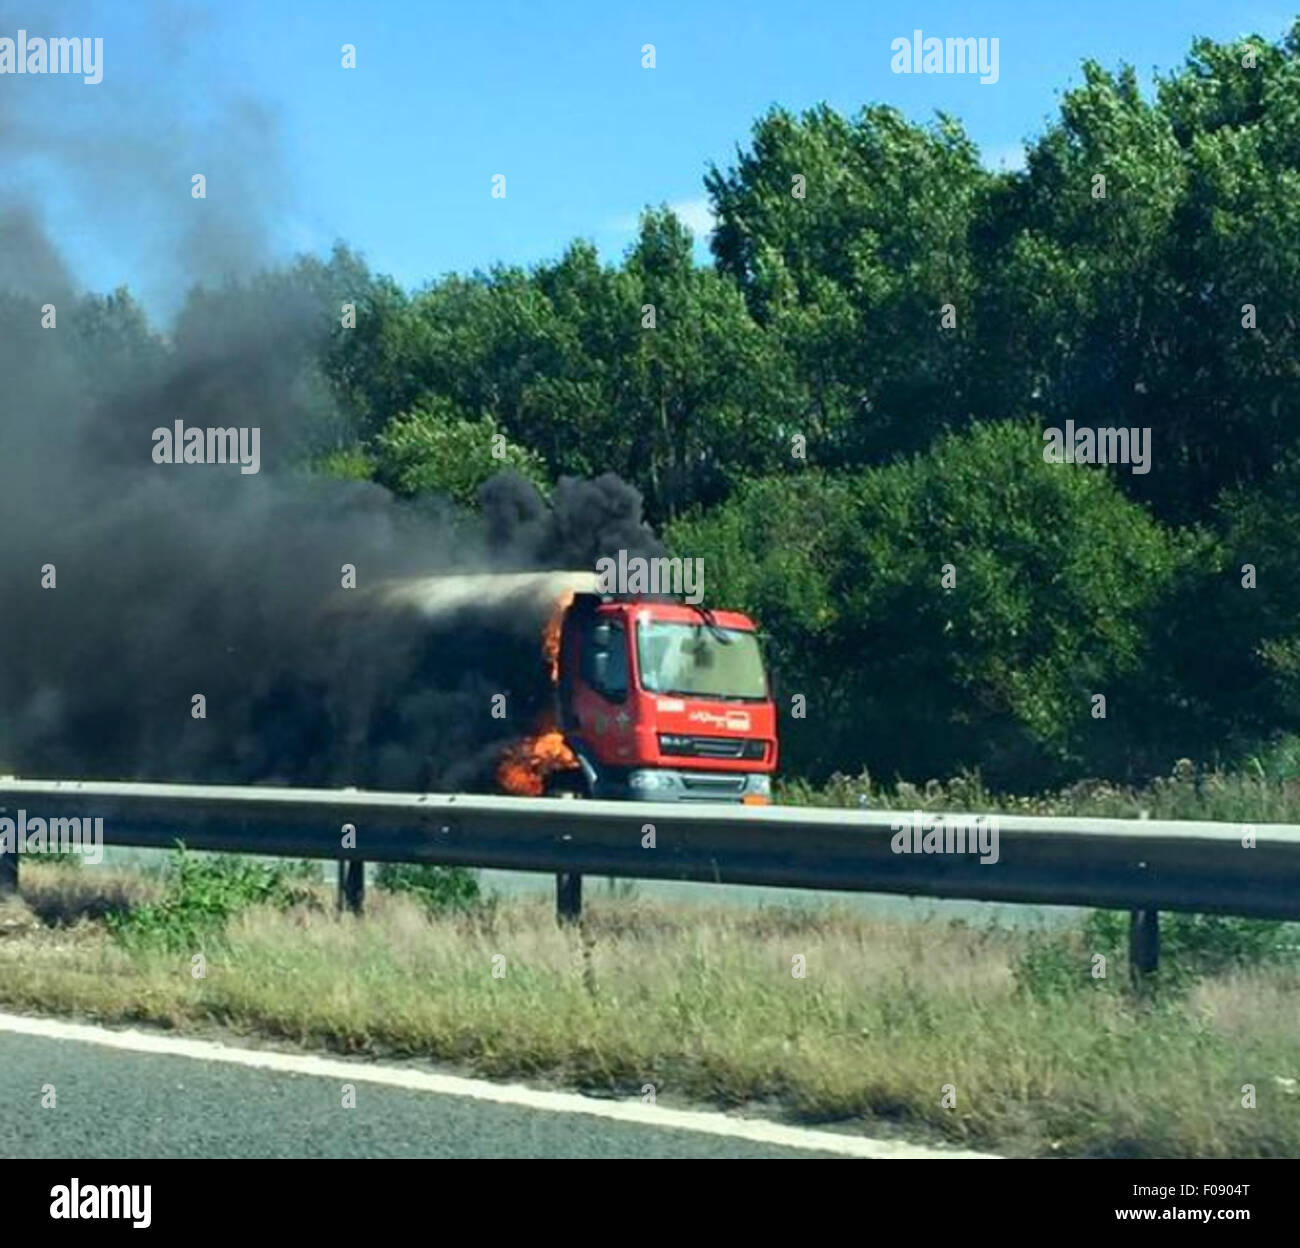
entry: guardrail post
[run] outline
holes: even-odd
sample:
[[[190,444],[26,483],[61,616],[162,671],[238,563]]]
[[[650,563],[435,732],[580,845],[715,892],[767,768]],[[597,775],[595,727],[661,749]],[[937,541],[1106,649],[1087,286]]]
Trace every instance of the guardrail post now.
[[[580,873],[557,873],[557,921],[562,924],[574,923],[580,920],[582,903],[582,877]]]
[[[1130,966],[1135,977],[1155,972],[1158,968],[1160,949],[1159,913],[1157,909],[1135,909],[1131,911],[1130,934]]]
[[[363,912],[365,885],[365,862],[356,860],[340,860],[338,866],[338,908],[341,913],[345,907],[353,915],[359,915]]]

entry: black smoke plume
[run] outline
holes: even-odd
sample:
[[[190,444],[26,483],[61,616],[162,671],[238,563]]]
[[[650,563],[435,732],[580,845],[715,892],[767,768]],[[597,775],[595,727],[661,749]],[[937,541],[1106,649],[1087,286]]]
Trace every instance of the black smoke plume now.
[[[523,479],[504,475],[486,485],[478,514],[402,503],[373,483],[333,481],[301,471],[302,449],[341,416],[313,365],[338,314],[263,277],[273,223],[291,197],[278,174],[276,118],[261,106],[206,83],[202,125],[187,126],[185,102],[196,94],[183,57],[161,56],[149,83],[109,60],[102,85],[9,79],[0,98],[0,558],[0,770],[29,776],[451,788],[486,785],[501,746],[527,732],[550,694],[535,618],[490,595],[433,618],[350,604],[395,578],[542,568],[590,568],[601,553],[660,551],[640,517],[640,496],[616,477],[560,482],[549,504]],[[139,330],[140,310],[126,295],[87,296],[48,227],[52,205],[69,202],[141,255],[141,287],[181,310],[165,337]],[[155,464],[152,431],[180,420],[188,427],[258,427],[263,470],[247,476],[231,465]],[[205,203],[189,198],[189,174],[201,167],[220,193]],[[66,170],[66,176],[23,184],[32,157]],[[507,718],[492,718],[493,694],[507,694]],[[344,564],[356,567],[357,590],[342,588]],[[193,717],[195,695],[205,698],[206,718]]]
[[[265,455],[305,417],[295,405],[294,378],[276,364],[278,335],[247,335],[207,326],[195,351],[174,345],[143,368],[141,385],[124,376],[110,346],[39,327],[39,310],[29,299],[0,299],[0,372],[6,379],[0,426],[0,764],[23,775],[444,788],[487,784],[499,748],[530,730],[550,691],[539,635],[545,617],[489,590],[432,617],[388,607],[377,594],[397,578],[554,568],[591,569],[599,556],[623,548],[654,555],[661,548],[641,521],[637,491],[610,475],[591,482],[561,480],[548,504],[530,482],[512,474],[497,475],[483,488],[481,516],[411,508],[372,483],[340,482],[273,467],[245,476],[234,465],[156,464],[151,459],[154,427],[260,424]],[[506,693],[506,718],[492,718],[493,695]],[[206,701],[206,717],[191,714],[197,693]],[[355,569],[356,589],[344,587],[346,564]]]

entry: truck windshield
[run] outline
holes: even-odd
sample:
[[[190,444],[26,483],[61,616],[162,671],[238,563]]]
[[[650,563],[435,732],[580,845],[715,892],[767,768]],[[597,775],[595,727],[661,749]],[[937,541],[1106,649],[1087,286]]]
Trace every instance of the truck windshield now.
[[[637,626],[637,647],[641,684],[648,692],[748,700],[766,700],[767,694],[766,679],[756,636],[751,632],[719,628],[716,632],[726,638],[725,642],[710,629],[701,625],[642,620]]]

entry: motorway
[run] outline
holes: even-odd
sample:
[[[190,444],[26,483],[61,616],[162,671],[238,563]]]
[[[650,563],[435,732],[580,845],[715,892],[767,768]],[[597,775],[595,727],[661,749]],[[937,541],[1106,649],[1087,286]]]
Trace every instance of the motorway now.
[[[943,1157],[974,1156],[727,1115],[592,1098],[432,1073],[423,1070],[268,1050],[243,1049],[159,1033],[124,1031],[0,1014],[0,1157],[80,1158],[730,1158]],[[343,1108],[348,1085],[352,1087],[356,1107]],[[41,1107],[52,1086],[55,1105]]]

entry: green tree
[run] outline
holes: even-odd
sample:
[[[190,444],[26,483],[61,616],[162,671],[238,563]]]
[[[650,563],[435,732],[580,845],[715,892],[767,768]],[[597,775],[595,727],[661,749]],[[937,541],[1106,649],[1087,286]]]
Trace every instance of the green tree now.
[[[406,389],[390,388],[387,403],[400,394],[414,401],[444,400],[467,419],[490,419],[515,442],[539,454],[557,475],[592,476],[614,470],[641,489],[652,517],[672,516],[696,503],[719,500],[745,477],[790,463],[781,424],[793,386],[790,365],[749,315],[743,300],[731,281],[693,263],[691,235],[670,212],[659,210],[644,215],[640,234],[621,267],[602,265],[592,245],[575,242],[558,262],[529,272],[504,267],[470,280],[455,278],[436,285],[390,316],[391,358],[408,360]]]
[[[1120,478],[1125,491],[1179,521],[1208,520],[1221,489],[1263,478],[1296,441],[1300,402],[1300,323],[1293,312],[1300,300],[1300,37],[1299,25],[1280,46],[1256,38],[1225,46],[1198,39],[1184,68],[1158,81],[1153,98],[1144,97],[1131,67],[1114,74],[1088,62],[1083,85],[1063,96],[1060,119],[1030,148],[1026,172],[1000,179],[985,205],[981,230],[982,298],[979,409],[987,415],[1040,415],[1048,422],[1149,427],[1155,440],[1152,472]],[[1245,328],[1246,304],[1254,308],[1255,328]]]
[[[712,244],[720,271],[738,282],[756,319],[794,359],[802,389],[800,406],[788,413],[809,437],[811,456],[828,466],[883,461],[896,451],[922,449],[939,429],[963,425],[970,414],[969,365],[976,310],[976,270],[971,253],[971,232],[989,176],[980,167],[977,150],[955,120],[942,115],[931,128],[914,126],[893,108],[872,107],[849,120],[824,105],[799,117],[777,108],[756,123],[751,146],[725,174],[713,166],[705,180],[720,222]],[[942,328],[944,305],[952,305],[954,327]]]
[[[1095,469],[1043,463],[1041,439],[1025,425],[1003,423],[945,437],[926,455],[848,476],[811,474],[792,489],[774,481],[757,482],[726,506],[673,527],[673,547],[704,558],[711,598],[750,609],[780,639],[772,649],[783,694],[805,693],[808,716],[784,724],[791,762],[823,772],[835,766],[917,778],[980,765],[995,782],[1040,782],[1082,765],[1123,771],[1146,742],[1152,693],[1144,685],[1152,617],[1191,553]],[[1106,694],[1106,719],[1093,719],[1093,694]]]
[[[375,478],[405,497],[429,492],[442,494],[467,507],[475,502],[480,485],[501,470],[513,469],[544,489],[548,483],[545,465],[537,454],[507,440],[491,416],[467,420],[445,399],[428,399],[389,422],[377,438],[378,457]]]
[[[1243,734],[1261,737],[1280,730],[1300,730],[1300,546],[1295,537],[1300,528],[1300,451],[1285,459],[1260,485],[1227,491],[1222,504],[1227,552],[1211,598],[1202,605],[1212,611],[1216,625],[1214,671],[1217,706]]]

